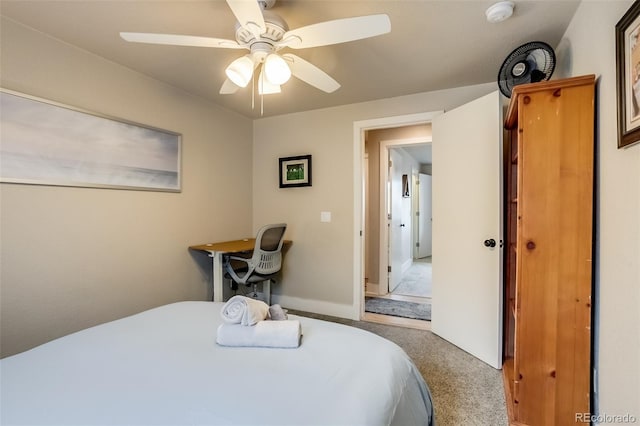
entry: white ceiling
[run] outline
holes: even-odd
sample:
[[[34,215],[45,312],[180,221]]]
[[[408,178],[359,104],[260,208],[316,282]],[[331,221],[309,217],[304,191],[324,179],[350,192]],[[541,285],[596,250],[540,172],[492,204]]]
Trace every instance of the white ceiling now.
[[[285,19],[291,29],[323,21],[384,12],[390,16],[392,30],[389,34],[359,41],[294,51],[297,55],[313,63],[336,79],[343,86],[329,95],[294,78],[283,86],[283,93],[264,97],[264,116],[268,116],[495,81],[502,61],[513,49],[526,42],[540,40],[556,47],[581,0],[515,0],[516,6],[512,19],[492,25],[485,20],[485,9],[496,2],[489,0],[279,0],[271,10]],[[234,39],[235,18],[224,0],[66,0],[0,0],[0,13],[4,16],[83,49],[197,95],[249,117],[260,118],[260,108],[251,109],[251,88],[243,89],[233,95],[219,95],[219,90],[225,78],[224,70],[231,61],[246,52],[241,50],[151,45],[127,43],[118,36],[120,31],[173,33]]]
[[[429,144],[419,144],[408,146],[404,146],[403,149],[420,164],[432,164],[432,146],[429,142]]]

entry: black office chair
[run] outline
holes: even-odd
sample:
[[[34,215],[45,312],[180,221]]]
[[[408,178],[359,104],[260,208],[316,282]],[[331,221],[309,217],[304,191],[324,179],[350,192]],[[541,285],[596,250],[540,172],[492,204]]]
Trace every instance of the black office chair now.
[[[257,297],[257,284],[263,281],[263,291],[267,300],[266,303],[270,305],[270,287],[271,281],[281,269],[282,261],[282,253],[283,239],[287,224],[281,223],[267,225],[263,227],[258,231],[253,252],[251,257],[245,257],[230,255],[224,255],[224,263],[225,277],[232,280],[231,287],[235,290],[240,285],[250,286],[253,285],[253,293],[250,297]]]

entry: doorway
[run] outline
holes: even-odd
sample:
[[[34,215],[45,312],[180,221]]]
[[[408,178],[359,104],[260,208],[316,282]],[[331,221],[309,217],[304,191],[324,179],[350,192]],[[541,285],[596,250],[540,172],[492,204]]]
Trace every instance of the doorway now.
[[[368,161],[364,168],[369,171],[365,176],[364,208],[365,212],[365,278],[364,319],[397,324],[427,328],[431,310],[431,200],[430,191],[432,163],[431,154],[431,127],[429,122],[414,125],[372,130],[365,132],[365,157]]]
[[[413,146],[409,146],[404,148],[419,165],[419,170],[412,175],[412,189],[409,195],[411,199],[411,236],[409,248],[411,252],[411,263],[407,269],[403,269],[399,283],[389,292],[393,297],[421,303],[426,301],[432,304],[432,185],[432,167],[431,144],[420,144]]]
[[[365,183],[363,178],[366,170],[365,161],[365,134],[368,130],[379,129],[397,128],[419,124],[431,123],[435,117],[444,113],[440,110],[435,111],[424,112],[354,121],[353,128],[354,165],[353,169],[354,213],[353,257],[356,263],[354,266],[352,319],[359,320],[364,319],[364,311],[365,289],[367,282],[365,275],[365,265],[371,260],[365,256],[365,246],[371,243],[369,233],[364,234],[367,227],[375,230],[379,221],[372,221],[372,217],[366,217],[372,210],[366,208],[366,204],[379,203],[378,197],[379,191],[370,191],[377,198],[365,197]],[[379,235],[373,231],[370,235],[378,235],[375,243],[379,245]],[[371,162],[370,154],[368,163],[375,164]],[[417,321],[422,324],[427,322]],[[373,151],[372,155],[377,155]]]
[[[363,234],[365,219],[363,184],[364,136],[366,130],[396,127],[421,123],[433,123],[433,153],[435,165],[433,188],[434,210],[433,256],[434,260],[434,282],[433,297],[437,303],[432,316],[432,331],[436,334],[496,368],[501,364],[502,304],[502,248],[488,249],[483,243],[487,238],[502,239],[501,190],[502,130],[502,106],[499,92],[495,91],[444,113],[440,111],[358,121],[354,123],[354,249],[353,310],[355,319],[364,319],[364,245],[368,242]],[[461,267],[460,259],[464,259],[465,267]]]

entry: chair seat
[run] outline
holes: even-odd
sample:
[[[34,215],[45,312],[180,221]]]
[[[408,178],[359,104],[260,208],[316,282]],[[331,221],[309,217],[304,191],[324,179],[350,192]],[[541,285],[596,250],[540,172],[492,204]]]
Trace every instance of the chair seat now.
[[[278,274],[263,275],[254,273],[247,279],[246,284],[247,285],[262,282],[266,280],[273,279]],[[244,276],[248,270],[248,268],[243,268],[235,270],[240,276]],[[225,272],[224,278],[228,279],[232,279],[231,275]]]

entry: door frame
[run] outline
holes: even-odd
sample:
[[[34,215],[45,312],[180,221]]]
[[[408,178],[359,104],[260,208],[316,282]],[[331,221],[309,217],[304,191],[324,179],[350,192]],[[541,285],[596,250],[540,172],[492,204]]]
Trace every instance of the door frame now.
[[[354,121],[353,147],[354,159],[353,167],[354,219],[354,231],[353,258],[355,262],[353,270],[353,298],[351,319],[360,320],[364,313],[364,225],[365,221],[364,214],[364,151],[365,131],[370,130],[397,127],[429,123],[437,116],[445,111],[438,110],[434,111],[364,120]]]
[[[388,224],[387,207],[392,201],[388,199],[387,183],[389,179],[389,173],[390,149],[419,144],[428,144],[432,143],[432,137],[416,137],[409,138],[380,141],[379,164],[380,182],[386,184],[379,186],[379,211],[381,212],[379,216],[379,233],[380,237],[379,242],[379,288],[386,288],[386,295],[389,291],[389,278],[388,267],[390,263],[389,254],[390,230]],[[384,286],[382,281],[385,276],[387,277]],[[392,126],[395,127],[405,127],[403,126]],[[412,216],[413,214],[413,205],[412,207]],[[413,247],[411,252],[413,253]]]

